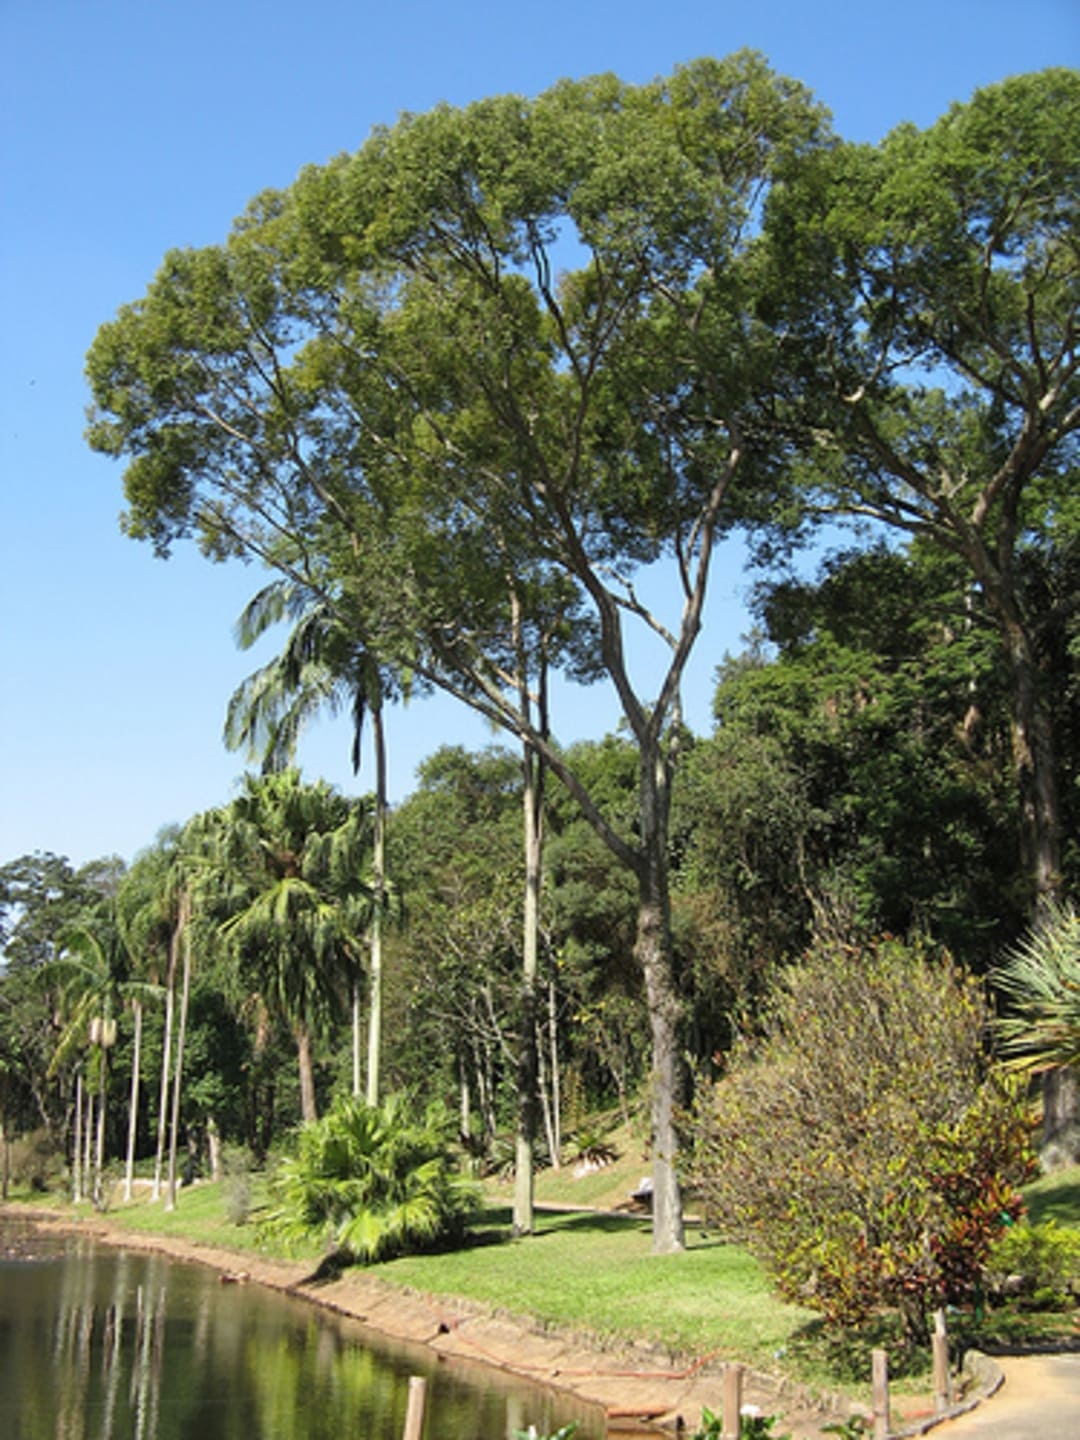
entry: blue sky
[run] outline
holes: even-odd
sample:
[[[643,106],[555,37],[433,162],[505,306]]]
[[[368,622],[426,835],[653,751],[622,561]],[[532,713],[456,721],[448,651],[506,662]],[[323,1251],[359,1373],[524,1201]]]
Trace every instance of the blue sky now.
[[[541,6],[354,0],[0,0],[0,387],[0,863],[32,850],[52,850],[79,863],[110,852],[129,858],[165,824],[227,800],[242,764],[219,740],[225,701],[254,663],[232,643],[232,622],[263,578],[254,568],[213,566],[182,546],[166,564],[119,533],[121,469],[85,447],[83,358],[98,325],[143,292],[168,247],[217,243],[252,194],[288,184],[302,166],[360,146],[372,127],[444,100],[457,104],[500,91],[534,94],[562,76],[611,71],[642,82],[696,56],[752,47],[815,91],[847,138],[875,141],[903,119],[928,125],[952,102],[1011,73],[1080,62],[1080,0],[911,0],[897,7],[864,0],[666,0],[548,0]],[[394,714],[390,739],[393,793],[408,794],[418,762],[442,742],[480,746],[494,739],[482,723],[449,701],[425,700]],[[715,572],[713,600],[687,692],[689,721],[706,730],[714,668],[746,628],[746,583],[737,551],[725,551]],[[300,757],[305,770],[354,791],[345,730],[327,723],[313,729]],[[614,728],[618,715],[604,690],[560,696],[556,728],[566,741]]]

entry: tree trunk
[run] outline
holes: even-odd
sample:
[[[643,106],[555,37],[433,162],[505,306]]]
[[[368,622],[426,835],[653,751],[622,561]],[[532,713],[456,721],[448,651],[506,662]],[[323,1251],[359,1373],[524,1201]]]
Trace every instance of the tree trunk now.
[[[85,1109],[83,1130],[82,1194],[80,1198],[89,1199],[92,1192],[93,1176],[93,1166],[92,1159],[93,1153],[94,1119],[94,1092],[92,1086],[88,1084],[84,1089],[84,1105]]]
[[[298,1059],[302,1121],[306,1124],[314,1123],[318,1120],[310,1032],[305,1023],[301,1022],[295,1026],[294,1034]]]
[[[387,797],[386,751],[380,704],[372,706],[372,721],[376,771],[376,792],[374,826],[374,906],[371,926],[368,1067],[366,1099],[369,1105],[377,1105],[379,1096],[381,1057],[382,1011],[382,945],[383,913],[386,896],[386,852],[385,841]]]
[[[1059,791],[1052,723],[1041,693],[1038,668],[1028,634],[1008,598],[997,599],[1010,669],[1012,697],[1012,752],[1020,805],[1022,864],[1031,884],[1035,917],[1060,898],[1062,885]],[[1045,1168],[1054,1169],[1080,1161],[1080,1082],[1073,1070],[1061,1069],[1046,1072],[1043,1081],[1043,1122],[1040,1154]]]
[[[537,1117],[537,1048],[536,985],[538,970],[540,893],[542,864],[541,776],[536,758],[530,746],[525,745],[522,758],[525,873],[523,928],[523,962],[520,1001],[517,1077],[518,1110],[515,1143],[515,1180],[512,1233],[516,1236],[531,1234],[534,1227],[534,1168],[533,1155]]]
[[[206,1130],[211,1180],[217,1183],[221,1178],[221,1160],[222,1142],[219,1128],[215,1119],[211,1117],[208,1122]]]
[[[131,1089],[129,1103],[129,1119],[124,1194],[126,1202],[132,1201],[134,1161],[137,1130],[140,1076],[142,1027],[143,1012],[141,1000],[132,1001],[134,1028]]]
[[[352,1067],[352,1095],[357,1098],[362,1094],[361,1073],[362,1046],[361,1041],[361,1008],[360,987],[358,982],[354,982],[351,988]]]
[[[471,1097],[466,1068],[463,1057],[459,1054],[457,1063],[459,1075],[459,1133],[466,1142],[471,1139]]]
[[[72,1188],[73,1202],[77,1204],[81,1200],[82,1120],[82,1066],[76,1072],[75,1102]]]
[[[104,1158],[106,1111],[107,1107],[107,1049],[103,1039],[100,1052],[100,1068],[94,1178],[93,1185],[93,1201],[95,1208],[102,1209],[105,1203],[104,1188]]]
[[[165,1204],[165,1209],[170,1212],[176,1208],[176,1172],[183,1062],[191,978],[191,949],[189,928],[190,916],[190,894],[185,890],[181,899],[178,927],[182,936],[183,952],[183,967],[180,1012],[177,1037],[172,1099],[168,1168]]]
[[[1017,618],[1005,616],[1004,635],[1010,668],[1013,705],[1012,724],[1013,760],[1020,802],[1022,857],[1026,874],[1030,877],[1036,913],[1046,905],[1059,899],[1062,887],[1058,780],[1052,725],[1040,688],[1038,668],[1026,630]]]
[[[175,986],[180,942],[181,941],[179,918],[170,935],[168,972],[166,979],[166,988],[161,1075],[160,1080],[157,1137],[152,1197],[155,1202],[160,1198],[163,1175],[168,1125],[168,1105],[172,1039],[175,1016]]]
[[[1059,1068],[1045,1072],[1042,1083],[1043,1115],[1040,1158],[1044,1169],[1051,1171],[1074,1165],[1080,1155],[1080,1086],[1076,1072],[1069,1068]]]
[[[652,1244],[656,1254],[682,1250],[684,1243],[680,1188],[676,1166],[677,1144],[675,1113],[682,1091],[678,1042],[680,1007],[674,986],[667,870],[668,777],[663,755],[658,744],[648,752],[642,748],[640,783],[641,797],[641,863],[639,869],[639,911],[634,952],[644,978],[652,1042],[650,1097],[652,1176]]]
[[[548,1036],[550,1048],[552,1123],[553,1133],[554,1152],[552,1159],[553,1166],[559,1168],[561,1161],[561,1096],[560,1063],[558,1038],[557,989],[555,979],[549,981],[548,1002]]]
[[[553,1095],[548,1082],[547,1068],[541,1023],[538,1017],[536,1026],[535,1051],[538,1061],[537,1090],[551,1166],[554,1171],[560,1170],[561,1162],[557,1137]]]

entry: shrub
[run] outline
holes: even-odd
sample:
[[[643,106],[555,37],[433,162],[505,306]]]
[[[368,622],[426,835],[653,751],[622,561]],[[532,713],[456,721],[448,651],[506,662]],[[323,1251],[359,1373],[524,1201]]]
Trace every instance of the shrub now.
[[[254,1155],[247,1147],[240,1145],[222,1145],[220,1167],[223,1201],[229,1222],[238,1226],[246,1224],[250,1217],[253,1205],[253,1175],[256,1167]]]
[[[319,1238],[336,1247],[345,1258],[367,1263],[460,1237],[476,1197],[474,1187],[460,1176],[450,1151],[451,1124],[441,1107],[430,1107],[422,1115],[413,1114],[405,1097],[393,1097],[380,1106],[369,1106],[356,1097],[340,1098],[324,1118],[300,1130],[296,1153],[281,1162],[273,1185],[278,1206],[265,1225],[284,1238]]]
[[[58,1146],[46,1129],[42,1128],[11,1139],[8,1159],[10,1184],[17,1189],[27,1189],[38,1194],[63,1190],[65,1186],[67,1161],[62,1149]]]
[[[988,1018],[981,989],[943,957],[889,938],[863,950],[835,943],[821,944],[774,994],[760,1040],[739,1042],[723,1080],[700,1090],[692,1120],[691,1176],[711,1217],[761,1259],[782,1292],[840,1324],[860,1323],[882,1305],[898,1307],[909,1344],[925,1339],[929,1310],[968,1298],[978,1284],[991,1244],[1022,1207],[1017,1188],[1032,1168],[1023,1103],[1016,1085],[989,1063],[983,1047]]]
[[[1072,1302],[1072,1285],[1080,1276],[1080,1233],[1057,1225],[1055,1221],[1049,1220],[1037,1225],[1022,1224],[1011,1227],[993,1244],[987,1263],[987,1282],[990,1289],[1002,1297],[1013,1291],[1031,1308],[1046,1309],[1063,1308]]]

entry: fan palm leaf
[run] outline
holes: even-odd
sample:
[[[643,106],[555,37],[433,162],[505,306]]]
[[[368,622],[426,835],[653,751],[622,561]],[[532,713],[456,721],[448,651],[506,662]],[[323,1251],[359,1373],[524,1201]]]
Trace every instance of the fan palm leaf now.
[[[1043,918],[1013,950],[995,973],[995,983],[1010,1007],[997,1023],[997,1033],[1002,1049],[1016,1068],[1037,1072],[1063,1067],[1080,1067],[1080,918],[1072,907],[1059,905],[1048,908]]]

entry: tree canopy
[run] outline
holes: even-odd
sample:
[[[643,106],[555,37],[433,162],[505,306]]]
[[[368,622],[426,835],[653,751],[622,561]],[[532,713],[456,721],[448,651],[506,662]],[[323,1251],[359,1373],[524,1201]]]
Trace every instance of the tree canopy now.
[[[782,460],[771,443],[773,406],[787,379],[779,333],[757,317],[759,269],[754,245],[763,199],[776,173],[828,137],[824,114],[804,90],[747,52],[722,61],[699,60],[650,85],[628,86],[611,76],[561,83],[531,102],[507,95],[458,109],[444,106],[376,132],[358,153],[304,171],[290,190],[258,197],[224,246],[170,254],[145,298],[99,331],[87,363],[95,400],[90,443],[126,460],[127,531],[165,551],[178,536],[195,535],[208,555],[255,554],[310,586],[333,574],[336,603],[374,653],[460,696],[541,753],[639,884],[638,958],[646,979],[654,1041],[657,1248],[680,1245],[672,1105],[677,1087],[677,1005],[672,984],[665,845],[670,779],[679,746],[681,680],[700,627],[715,536],[738,512],[725,508],[737,473],[745,511]],[[611,679],[640,755],[640,824],[632,844],[610,823],[535,716],[535,679],[551,663]],[[680,599],[673,621],[651,614],[633,588],[634,570],[664,557],[672,562]],[[638,623],[668,654],[657,693],[647,698],[635,683],[625,626]]]

